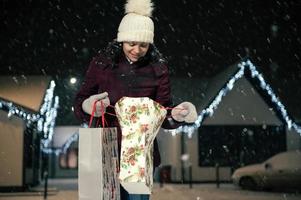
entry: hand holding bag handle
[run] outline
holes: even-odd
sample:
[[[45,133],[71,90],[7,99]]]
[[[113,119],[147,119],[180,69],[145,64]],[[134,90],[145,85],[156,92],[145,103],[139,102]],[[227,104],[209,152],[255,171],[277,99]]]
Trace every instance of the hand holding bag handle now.
[[[102,123],[102,127],[105,127],[105,121],[104,112],[105,114],[104,109],[104,105],[102,101],[101,100],[97,100],[95,101],[94,101],[92,110],[89,122],[89,128],[91,128],[93,120],[96,110],[96,105],[98,101],[100,101],[101,105],[101,109],[102,111],[101,115]]]

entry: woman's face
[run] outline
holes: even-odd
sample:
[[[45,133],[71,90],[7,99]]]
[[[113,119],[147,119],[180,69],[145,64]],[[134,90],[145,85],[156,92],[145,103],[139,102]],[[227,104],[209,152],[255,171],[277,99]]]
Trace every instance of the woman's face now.
[[[123,42],[123,51],[128,59],[134,62],[138,61],[138,59],[144,56],[147,52],[149,48],[149,43],[139,42]]]

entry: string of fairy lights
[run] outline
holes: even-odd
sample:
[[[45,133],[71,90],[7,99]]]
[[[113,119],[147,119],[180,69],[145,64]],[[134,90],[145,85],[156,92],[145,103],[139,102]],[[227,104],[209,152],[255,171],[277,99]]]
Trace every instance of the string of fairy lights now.
[[[280,114],[289,130],[293,129],[301,135],[301,127],[292,120],[288,114],[287,111],[268,83],[267,84],[262,75],[257,70],[254,64],[250,60],[246,60],[237,64],[238,70],[229,80],[219,92],[208,106],[200,112],[196,121],[191,125],[185,125],[173,130],[165,130],[173,135],[181,133],[187,133],[190,138],[195,132],[195,130],[199,128],[206,117],[212,116],[225,96],[232,90],[236,81],[243,77],[247,68],[251,73],[251,77],[258,80],[262,89],[267,93],[275,107]],[[26,121],[27,128],[31,126],[35,123],[37,123],[37,130],[43,135],[42,144],[42,151],[45,153],[56,153],[65,152],[73,142],[78,140],[78,133],[74,133],[65,143],[61,149],[54,150],[49,146],[52,140],[55,123],[55,119],[57,115],[57,109],[59,105],[59,100],[58,96],[54,96],[54,91],[55,85],[54,81],[51,81],[49,89],[47,89],[44,101],[38,114],[30,113],[24,109],[18,107],[11,102],[0,100],[0,109],[7,110],[8,114],[6,115],[9,117],[15,115]]]
[[[35,130],[39,133],[37,134],[42,134],[41,145],[41,149],[44,151],[50,148],[50,143],[52,140],[55,124],[55,120],[57,115],[57,111],[59,104],[59,96],[54,96],[55,82],[51,81],[45,95],[43,104],[42,104],[41,108],[38,113],[33,113],[14,104],[14,103],[4,100],[0,99],[0,109],[7,111],[7,117],[10,118],[14,115],[22,119],[25,123],[27,128],[35,127],[32,129]]]
[[[173,135],[179,133],[187,133],[188,137],[192,137],[192,135],[195,131],[195,130],[199,128],[204,119],[208,116],[212,116],[214,112],[218,106],[221,102],[224,96],[226,96],[229,91],[231,91],[236,81],[244,76],[245,70],[248,69],[250,70],[252,78],[259,80],[260,86],[268,95],[271,99],[271,102],[275,105],[276,109],[280,112],[281,116],[284,120],[289,130],[293,129],[301,135],[301,127],[292,120],[289,116],[285,107],[278,98],[273,91],[269,84],[265,81],[263,77],[257,70],[254,64],[249,60],[247,60],[242,62],[237,65],[239,69],[230,79],[226,84],[224,88],[222,88],[214,99],[209,106],[200,112],[196,121],[191,125],[187,125],[181,126],[172,132]]]
[[[38,128],[40,131],[41,129],[44,134],[45,141],[44,139],[43,141],[43,146],[44,148],[48,148],[50,143],[52,140],[54,132],[55,120],[57,115],[57,111],[59,104],[59,98],[58,96],[54,96],[54,91],[55,85],[54,81],[51,81],[50,86],[50,87],[46,92],[46,96],[45,101],[40,110],[40,114],[45,116],[45,118],[41,118],[41,123],[39,123],[44,125],[39,127],[41,128],[40,129]]]

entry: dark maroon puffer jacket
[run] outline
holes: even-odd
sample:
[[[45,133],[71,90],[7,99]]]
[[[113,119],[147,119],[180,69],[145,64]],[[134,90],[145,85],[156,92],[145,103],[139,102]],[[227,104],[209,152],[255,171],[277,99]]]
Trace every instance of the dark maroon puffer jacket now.
[[[130,97],[148,97],[166,107],[170,107],[172,103],[170,91],[170,85],[169,74],[167,66],[161,63],[152,64],[148,63],[136,63],[130,64],[123,54],[116,66],[112,67],[112,63],[110,60],[99,54],[92,60],[86,73],[85,79],[79,91],[76,96],[74,104],[74,110],[76,117],[87,124],[91,116],[82,111],[82,103],[85,99],[90,97],[92,95],[107,92],[112,106],[121,98],[125,96]],[[121,138],[121,132],[119,124],[116,117],[106,114],[105,117],[109,127],[117,127],[118,133],[118,142],[119,152],[120,154]],[[155,139],[154,146],[154,166],[158,166],[160,163],[160,154],[159,154],[157,141]],[[166,128],[175,128],[181,124],[178,123],[170,119],[166,119],[161,127]],[[114,109],[108,106],[107,112],[115,114]]]

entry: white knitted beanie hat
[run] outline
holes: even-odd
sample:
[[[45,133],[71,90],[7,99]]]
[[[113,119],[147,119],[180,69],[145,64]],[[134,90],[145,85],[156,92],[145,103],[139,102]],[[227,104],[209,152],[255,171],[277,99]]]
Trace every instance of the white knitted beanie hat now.
[[[140,42],[153,43],[154,33],[154,24],[151,18],[150,18],[152,14],[153,8],[153,3],[149,0],[127,0],[127,2],[125,6],[125,14],[126,14],[121,21],[118,29],[117,40],[118,42],[131,41]]]

